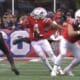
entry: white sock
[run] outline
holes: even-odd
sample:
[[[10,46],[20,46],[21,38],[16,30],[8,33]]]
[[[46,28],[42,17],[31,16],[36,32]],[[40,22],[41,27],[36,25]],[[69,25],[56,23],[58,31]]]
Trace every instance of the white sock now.
[[[67,66],[69,69],[70,71],[72,69],[80,64],[80,61],[75,58],[74,58],[71,63]]]
[[[56,65],[60,65],[63,58],[64,57],[60,54],[59,54],[56,59],[55,62]]]
[[[47,58],[45,59],[41,58],[46,67],[50,70],[48,71],[52,71],[52,67],[49,62]]]

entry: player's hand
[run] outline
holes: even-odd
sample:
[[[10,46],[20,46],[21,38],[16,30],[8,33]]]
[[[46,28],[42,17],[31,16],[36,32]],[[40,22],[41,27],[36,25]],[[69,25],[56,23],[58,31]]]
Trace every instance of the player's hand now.
[[[38,34],[35,30],[34,35],[34,37],[37,38],[41,38],[43,35],[42,36],[39,32]]]

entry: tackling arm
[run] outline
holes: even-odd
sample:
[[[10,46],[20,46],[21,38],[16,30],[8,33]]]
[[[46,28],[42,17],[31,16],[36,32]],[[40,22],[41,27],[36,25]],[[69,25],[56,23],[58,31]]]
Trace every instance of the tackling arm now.
[[[22,38],[14,40],[13,43],[14,45],[22,42],[25,42],[30,44],[30,39],[26,37],[24,38]]]

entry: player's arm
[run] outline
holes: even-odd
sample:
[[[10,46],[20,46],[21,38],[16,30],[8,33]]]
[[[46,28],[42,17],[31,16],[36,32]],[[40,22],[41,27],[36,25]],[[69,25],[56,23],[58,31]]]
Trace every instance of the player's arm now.
[[[20,24],[25,27],[29,27],[29,23],[28,16],[21,16],[19,20],[19,24]]]
[[[52,28],[55,29],[55,28],[58,29],[63,29],[62,25],[58,24],[56,21],[52,21],[51,24]]]
[[[25,42],[30,44],[30,39],[26,37],[18,39],[17,39],[13,41],[13,43],[14,45],[22,42]]]
[[[69,36],[73,36],[80,35],[80,31],[79,30],[77,31],[76,32],[71,24],[68,24],[68,32]]]
[[[55,31],[53,30],[62,29],[63,29],[62,25],[58,24],[56,21],[52,21],[50,18],[46,21],[45,19],[46,26],[45,31],[51,30]]]
[[[63,29],[62,25],[57,23],[58,22],[50,20],[47,22],[48,28],[47,26],[47,31],[51,29],[52,31],[52,29],[55,30],[59,29]]]

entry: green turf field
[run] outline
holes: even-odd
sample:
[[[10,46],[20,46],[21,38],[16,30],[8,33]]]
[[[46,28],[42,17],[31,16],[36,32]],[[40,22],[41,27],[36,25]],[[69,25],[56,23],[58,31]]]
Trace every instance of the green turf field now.
[[[18,76],[17,76],[10,70],[10,66],[8,62],[0,62],[0,80],[80,80],[80,66],[76,67],[74,70],[75,76],[73,77],[67,76],[63,76],[51,77],[49,72],[47,68],[40,62],[30,62],[22,61],[19,61],[15,62],[18,69],[20,70],[21,74]],[[71,60],[66,59],[68,60],[64,60],[62,66],[63,64],[63,67],[67,65],[70,61]]]

